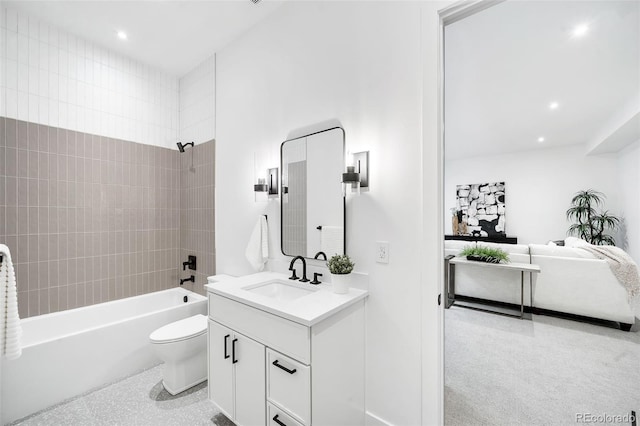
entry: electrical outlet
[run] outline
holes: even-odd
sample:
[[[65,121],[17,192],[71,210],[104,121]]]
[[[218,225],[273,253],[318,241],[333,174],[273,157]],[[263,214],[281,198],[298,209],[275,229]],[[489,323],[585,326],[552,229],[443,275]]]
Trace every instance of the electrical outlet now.
[[[376,243],[376,262],[385,264],[389,263],[389,242],[379,241],[377,242]]]

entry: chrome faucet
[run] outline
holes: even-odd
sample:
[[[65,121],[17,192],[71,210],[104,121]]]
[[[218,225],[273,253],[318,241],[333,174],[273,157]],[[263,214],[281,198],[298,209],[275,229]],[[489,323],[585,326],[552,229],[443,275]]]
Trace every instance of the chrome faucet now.
[[[292,259],[288,270],[292,271],[292,275],[289,279],[293,280],[297,280],[300,279],[301,282],[308,282],[309,280],[306,276],[306,262],[303,256],[297,256]],[[298,279],[294,266],[295,262],[299,259],[302,261],[303,271],[303,277]]]

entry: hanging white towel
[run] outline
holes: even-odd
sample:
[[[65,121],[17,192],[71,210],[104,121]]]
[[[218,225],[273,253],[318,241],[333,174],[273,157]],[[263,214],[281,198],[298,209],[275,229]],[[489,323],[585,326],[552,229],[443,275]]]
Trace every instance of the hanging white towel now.
[[[15,359],[21,356],[22,349],[21,344],[22,330],[18,311],[16,282],[15,273],[9,249],[6,245],[0,243],[0,253],[2,256],[2,261],[0,264],[0,356],[4,355],[8,359]]]
[[[324,226],[323,224],[321,231],[321,250],[326,254],[328,258],[336,254],[344,254],[344,232],[343,227],[331,226]]]
[[[245,253],[246,258],[254,269],[258,271],[262,271],[266,262],[267,262],[269,254],[268,241],[268,224],[265,216],[260,216],[260,218],[255,225],[249,240]]]

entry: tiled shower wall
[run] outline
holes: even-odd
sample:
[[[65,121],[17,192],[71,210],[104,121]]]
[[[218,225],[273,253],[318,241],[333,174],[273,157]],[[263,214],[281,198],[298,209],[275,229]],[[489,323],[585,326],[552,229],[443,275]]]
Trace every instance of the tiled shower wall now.
[[[215,137],[215,55],[204,61],[188,73],[179,79],[179,140],[186,142],[193,141],[198,144],[209,141]]]
[[[187,255],[195,255],[197,259],[197,271],[188,270],[181,272],[181,278],[188,278],[192,273],[195,278],[195,284],[188,284],[187,289],[204,294],[204,285],[207,281],[207,277],[215,274],[215,236],[214,231],[215,223],[214,219],[215,179],[214,167],[215,159],[215,141],[213,140],[186,149],[181,155],[180,196],[180,236],[181,262],[187,261]]]
[[[196,215],[200,208],[191,203],[200,202],[207,186],[213,191],[213,141],[210,145],[211,156],[196,160],[196,172],[191,190],[195,195],[181,194],[181,161],[190,153],[179,154],[175,147],[178,130],[184,143],[195,139],[196,143],[212,139],[215,132],[215,58],[211,57],[178,82],[177,78],[51,26],[30,16],[0,6],[0,107],[0,242],[9,244],[18,270],[19,307],[22,318],[177,286],[179,278],[187,277],[182,271],[181,240],[186,252],[198,254],[198,285],[185,287],[201,292],[205,276],[215,273],[213,226],[213,206],[208,224],[184,221],[189,228],[181,239],[180,226],[181,217]],[[210,184],[203,183],[204,163],[210,164]],[[197,236],[201,231],[213,236],[206,241]]]
[[[0,100],[0,116],[93,134],[170,148],[174,148],[178,130],[179,81],[176,77],[50,25],[36,18],[0,4],[4,18],[0,20]]]
[[[0,240],[6,241],[11,250],[17,274],[19,307],[21,318],[33,316],[173,287],[177,284],[180,255],[180,159],[178,151],[0,117]]]

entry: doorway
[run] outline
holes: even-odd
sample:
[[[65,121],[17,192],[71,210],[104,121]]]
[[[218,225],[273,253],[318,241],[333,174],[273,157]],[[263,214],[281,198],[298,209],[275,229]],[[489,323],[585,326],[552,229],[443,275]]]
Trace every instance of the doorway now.
[[[554,256],[552,246],[565,238],[569,224],[565,218],[573,193],[590,187],[606,195],[606,208],[634,223],[639,191],[627,188],[627,176],[637,176],[640,156],[640,134],[624,131],[636,123],[640,96],[640,3],[615,1],[575,2],[476,2],[468,6],[454,5],[441,13],[443,28],[443,227],[446,235],[479,233],[483,237],[515,238],[497,243],[518,263],[532,262],[534,249]],[[637,322],[628,333],[618,329],[619,322],[607,314],[578,315],[603,278],[581,277],[584,291],[564,291],[581,267],[570,259],[556,269],[543,267],[538,277],[524,283],[532,293],[525,302],[532,319],[520,319],[453,306],[444,312],[444,417],[446,425],[479,424],[568,424],[596,418],[632,422],[632,413],[640,411],[636,396],[640,393],[640,378],[637,366],[640,362],[640,337]],[[513,307],[519,296],[519,283],[504,274],[460,267],[456,277],[457,291],[491,310]],[[545,301],[537,283],[556,282],[557,293],[546,296],[554,308],[536,312],[536,301]],[[637,240],[617,229],[620,246],[638,262]],[[445,243],[445,256],[478,242]],[[468,196],[473,191],[496,197],[480,209],[478,199]],[[468,226],[464,233],[454,229],[453,215]]]

